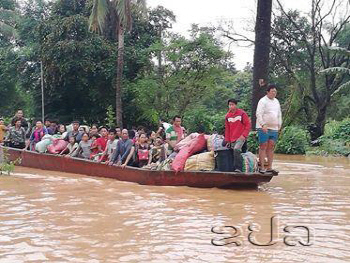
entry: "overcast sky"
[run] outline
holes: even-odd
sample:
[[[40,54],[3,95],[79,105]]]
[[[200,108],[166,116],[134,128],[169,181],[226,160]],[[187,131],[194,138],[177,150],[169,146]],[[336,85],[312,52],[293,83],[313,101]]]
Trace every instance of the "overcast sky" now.
[[[254,21],[256,13],[256,0],[218,0],[214,1],[204,0],[147,0],[147,6],[154,7],[161,5],[175,13],[177,22],[173,26],[173,31],[186,35],[190,28],[191,24],[195,23],[203,26],[212,24],[217,25],[219,21],[226,20],[232,20],[236,30],[240,30],[244,32],[247,29],[254,27]],[[248,62],[253,62],[253,47],[249,48],[243,48],[232,45],[231,44],[230,49],[234,54],[234,61],[238,69],[242,69]],[[311,5],[311,0],[282,0],[286,9],[298,9],[305,13],[309,12]],[[345,3],[348,0],[344,0]]]

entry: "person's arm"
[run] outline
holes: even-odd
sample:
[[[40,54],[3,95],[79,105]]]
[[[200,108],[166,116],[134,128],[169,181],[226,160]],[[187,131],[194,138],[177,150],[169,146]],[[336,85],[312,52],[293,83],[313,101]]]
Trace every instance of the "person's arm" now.
[[[149,149],[149,158],[148,156],[149,160],[148,158],[148,164],[146,165],[150,165],[152,161],[152,149]]]
[[[123,169],[126,165],[127,167],[127,165],[132,157],[135,151],[135,147],[133,146],[132,146],[128,155],[125,161],[121,166]]]
[[[256,120],[262,128],[265,124],[265,122],[263,116],[265,108],[265,103],[263,99],[260,99],[257,106],[256,115]]]
[[[67,155],[68,156],[70,156],[78,149],[79,145],[80,144],[75,143],[72,148]]]
[[[280,130],[282,126],[282,121],[283,123],[282,119],[282,116],[281,107],[279,103],[278,102],[279,107],[278,118],[278,130]]]
[[[21,133],[23,141],[25,142],[26,140],[26,133],[24,128],[22,127],[21,126],[22,133]]]
[[[242,122],[244,126],[244,129],[242,134],[245,138],[246,139],[248,138],[250,130],[251,130],[251,122],[249,116],[244,112],[242,116]]]
[[[68,145],[58,154],[61,155],[68,150]]]
[[[229,124],[227,114],[225,117],[225,136],[224,141],[223,143],[225,144],[229,142],[230,142],[230,126]]]
[[[30,146],[32,142],[34,139],[34,131],[36,130],[33,130],[30,136],[29,140],[26,140],[26,134],[24,131],[24,136],[25,140],[24,138],[25,144],[25,148],[23,149],[28,150],[30,150]],[[22,126],[23,130],[24,130],[24,129]]]
[[[26,134],[26,138],[31,132],[31,127],[32,129],[30,122],[27,122],[27,129],[25,130]]]

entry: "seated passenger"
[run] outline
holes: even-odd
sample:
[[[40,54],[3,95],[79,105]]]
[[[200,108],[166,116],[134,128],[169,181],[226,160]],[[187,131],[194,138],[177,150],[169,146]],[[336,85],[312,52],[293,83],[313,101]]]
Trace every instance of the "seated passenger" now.
[[[66,155],[68,157],[72,155],[74,151],[78,148],[78,143],[76,143],[74,135],[73,137],[72,135],[69,139],[69,143],[64,150],[63,150],[58,154],[62,155]]]
[[[73,121],[72,124],[72,130],[68,132],[65,138],[66,141],[68,141],[71,136],[75,137],[77,143],[79,143],[81,141],[83,133],[79,131],[79,129],[80,125],[78,121]]]
[[[151,148],[150,153],[150,157],[148,163],[148,164],[155,163],[159,163],[165,160],[166,158],[166,150],[163,143],[163,139],[161,137],[157,137],[154,142],[154,146]]]
[[[121,140],[118,141],[116,149],[113,153],[111,158],[110,161],[106,162],[106,164],[112,165],[114,164],[119,165],[124,164],[128,156],[133,145],[133,143],[131,139],[129,139],[129,134],[127,129],[123,129],[122,131]]]
[[[36,121],[36,125],[29,139],[30,141],[30,149],[31,151],[35,151],[35,147],[36,143],[40,142],[41,140],[48,132],[46,128],[47,127],[44,127],[42,122],[43,121],[40,120]]]
[[[150,146],[154,145],[156,138],[157,138],[156,133],[157,132],[151,131],[147,133],[147,135],[148,139],[149,137],[148,142],[150,145]]]
[[[113,129],[112,129],[109,131],[107,144],[105,150],[99,160],[99,162],[103,162],[107,161],[109,162],[112,156],[112,155],[116,148],[117,147],[118,139],[116,139],[116,131]]]
[[[90,129],[89,132],[90,137],[92,137],[94,135],[98,135],[98,126],[95,124],[93,124]]]
[[[10,147],[14,148],[23,149],[27,146],[25,144],[26,136],[26,132],[24,128],[22,126],[22,121],[21,119],[17,119],[14,123],[14,126],[10,127],[7,135],[5,139],[5,143]]]
[[[90,136],[92,144],[91,145],[91,152],[90,159],[96,161],[95,157],[99,154],[99,151],[97,143],[97,139],[101,137],[99,135],[95,133],[96,134],[94,134]]]
[[[47,130],[50,126],[51,124],[51,122],[49,119],[45,119],[44,122],[44,126]]]
[[[62,136],[59,138],[64,139],[65,139],[65,138],[67,134],[66,128],[65,125],[61,124],[59,124],[58,127],[57,135],[58,135]]]
[[[89,159],[91,154],[91,140],[89,140],[89,135],[86,133],[84,133],[80,142],[79,143],[78,148],[73,152],[71,156],[80,158]]]
[[[120,127],[116,127],[116,132],[117,136],[116,137],[118,140],[122,138],[121,137],[122,131]]]
[[[96,140],[96,143],[98,147],[98,154],[102,155],[102,154],[105,150],[107,145],[108,137],[108,133],[107,128],[103,127],[101,127],[99,132],[101,137]]]
[[[57,133],[58,131],[58,125],[57,121],[53,121],[49,124],[51,125],[47,128],[48,134],[53,135]]]
[[[148,139],[145,133],[140,133],[139,137],[139,141],[137,145],[132,146],[132,147],[128,156],[125,162],[121,165],[123,169],[126,165],[128,165],[134,166],[140,168],[148,164],[150,157],[150,147],[148,143],[147,144],[147,139]]]

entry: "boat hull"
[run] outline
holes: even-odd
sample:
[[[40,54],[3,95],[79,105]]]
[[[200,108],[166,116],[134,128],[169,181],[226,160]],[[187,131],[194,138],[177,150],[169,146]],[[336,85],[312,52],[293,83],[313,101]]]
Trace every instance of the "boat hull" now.
[[[232,173],[213,171],[190,171],[182,172],[149,170],[130,167],[123,168],[116,166],[111,166],[86,160],[75,158],[67,158],[60,156],[33,152],[4,147],[1,148],[8,154],[8,158],[13,161],[19,158],[21,159],[20,165],[26,167],[86,175],[90,176],[112,178],[122,181],[133,182],[143,185],[172,186],[184,186],[204,188],[210,188],[214,187],[223,188],[250,187],[255,187],[268,182],[276,175],[268,174],[263,175],[258,173],[249,174],[243,173]]]

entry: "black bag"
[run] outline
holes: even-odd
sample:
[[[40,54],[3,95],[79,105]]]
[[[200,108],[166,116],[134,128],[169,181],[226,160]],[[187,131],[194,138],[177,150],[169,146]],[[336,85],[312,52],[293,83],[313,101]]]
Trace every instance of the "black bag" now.
[[[233,172],[234,170],[234,162],[233,150],[231,149],[227,149],[229,150],[225,150],[217,151],[215,153],[215,170],[225,172]]]

